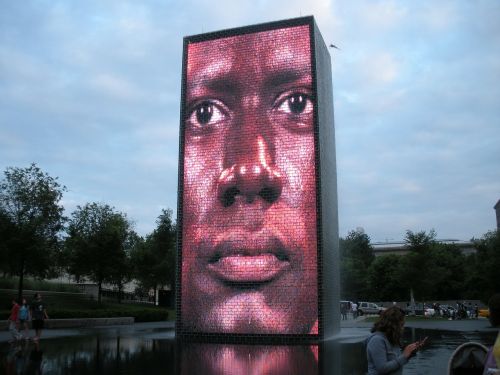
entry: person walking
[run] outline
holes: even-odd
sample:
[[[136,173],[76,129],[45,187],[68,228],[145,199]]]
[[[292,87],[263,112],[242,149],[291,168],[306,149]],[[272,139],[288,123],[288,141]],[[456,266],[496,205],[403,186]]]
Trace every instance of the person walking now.
[[[401,337],[403,333],[405,318],[404,311],[398,307],[392,306],[381,313],[379,318],[371,330],[372,334],[366,339],[366,349],[368,365],[368,375],[377,375],[381,374],[396,375],[402,375],[403,367],[409,359],[418,349],[424,345],[426,339],[409,344],[402,351],[401,346]]]
[[[358,315],[357,308],[358,308],[358,304],[355,302],[353,302],[352,305],[352,309],[353,319],[356,319]]]
[[[44,321],[49,318],[46,311],[46,306],[42,299],[41,293],[35,293],[35,299],[32,304],[31,307],[32,324],[35,331],[34,341],[38,341],[41,335],[42,331],[44,327]]]
[[[29,338],[29,325],[28,323],[30,319],[30,314],[29,307],[25,298],[23,298],[20,306],[18,315],[19,321],[19,329],[20,333],[23,328],[24,328],[24,338],[27,339]]]
[[[347,320],[347,310],[346,306],[344,302],[341,302],[341,316],[342,320]]]
[[[20,336],[18,329],[19,325],[18,317],[20,305],[17,302],[16,298],[12,298],[12,306],[10,314],[8,318],[9,326],[9,332],[11,333],[12,337],[12,341],[19,340]]]

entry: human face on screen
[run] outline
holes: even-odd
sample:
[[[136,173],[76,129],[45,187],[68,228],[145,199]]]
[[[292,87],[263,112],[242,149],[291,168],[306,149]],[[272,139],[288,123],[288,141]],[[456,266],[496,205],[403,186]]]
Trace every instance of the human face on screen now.
[[[188,44],[184,129],[184,175],[183,186],[181,310],[183,329],[202,332],[289,334],[316,333],[314,327],[318,317],[317,284],[316,194],[313,120],[314,98],[312,87],[309,26],[300,26]]]

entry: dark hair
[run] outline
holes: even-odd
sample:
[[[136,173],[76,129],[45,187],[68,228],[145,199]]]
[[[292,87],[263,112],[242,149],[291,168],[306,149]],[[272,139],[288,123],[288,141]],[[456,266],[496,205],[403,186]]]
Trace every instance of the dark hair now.
[[[376,332],[376,331],[384,333],[389,342],[393,345],[401,346],[402,325],[403,325],[405,317],[404,311],[400,308],[396,306],[392,306],[382,312],[379,318],[375,323],[370,332]]]
[[[488,304],[489,310],[489,318],[491,325],[495,327],[500,326],[500,293],[497,293],[492,296],[489,300]]]

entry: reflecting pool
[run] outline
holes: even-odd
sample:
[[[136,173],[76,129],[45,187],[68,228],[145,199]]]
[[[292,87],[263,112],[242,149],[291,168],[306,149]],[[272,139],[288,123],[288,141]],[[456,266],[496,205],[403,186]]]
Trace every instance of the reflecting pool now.
[[[1,374],[73,374],[77,375],[174,374],[321,374],[365,374],[366,362],[363,340],[368,334],[368,328],[343,329],[340,340],[327,344],[282,346],[278,345],[234,345],[199,343],[180,343],[175,340],[173,328],[150,325],[113,327],[66,331],[64,337],[45,337],[40,343],[24,342],[14,345],[6,343],[0,344]],[[497,332],[460,332],[436,330],[410,329],[406,328],[404,337],[405,343],[429,336],[428,345],[405,366],[404,374],[446,374],[448,361],[454,349],[464,342],[472,341],[492,345]]]

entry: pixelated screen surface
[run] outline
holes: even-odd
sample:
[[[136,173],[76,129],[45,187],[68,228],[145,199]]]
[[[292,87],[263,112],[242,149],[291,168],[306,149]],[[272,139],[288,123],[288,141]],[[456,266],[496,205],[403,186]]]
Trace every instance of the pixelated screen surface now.
[[[302,25],[186,43],[183,112],[183,154],[181,260],[180,328],[188,332],[240,334],[281,334],[306,335],[318,333],[318,300],[316,174],[313,78],[312,74],[310,25]]]

